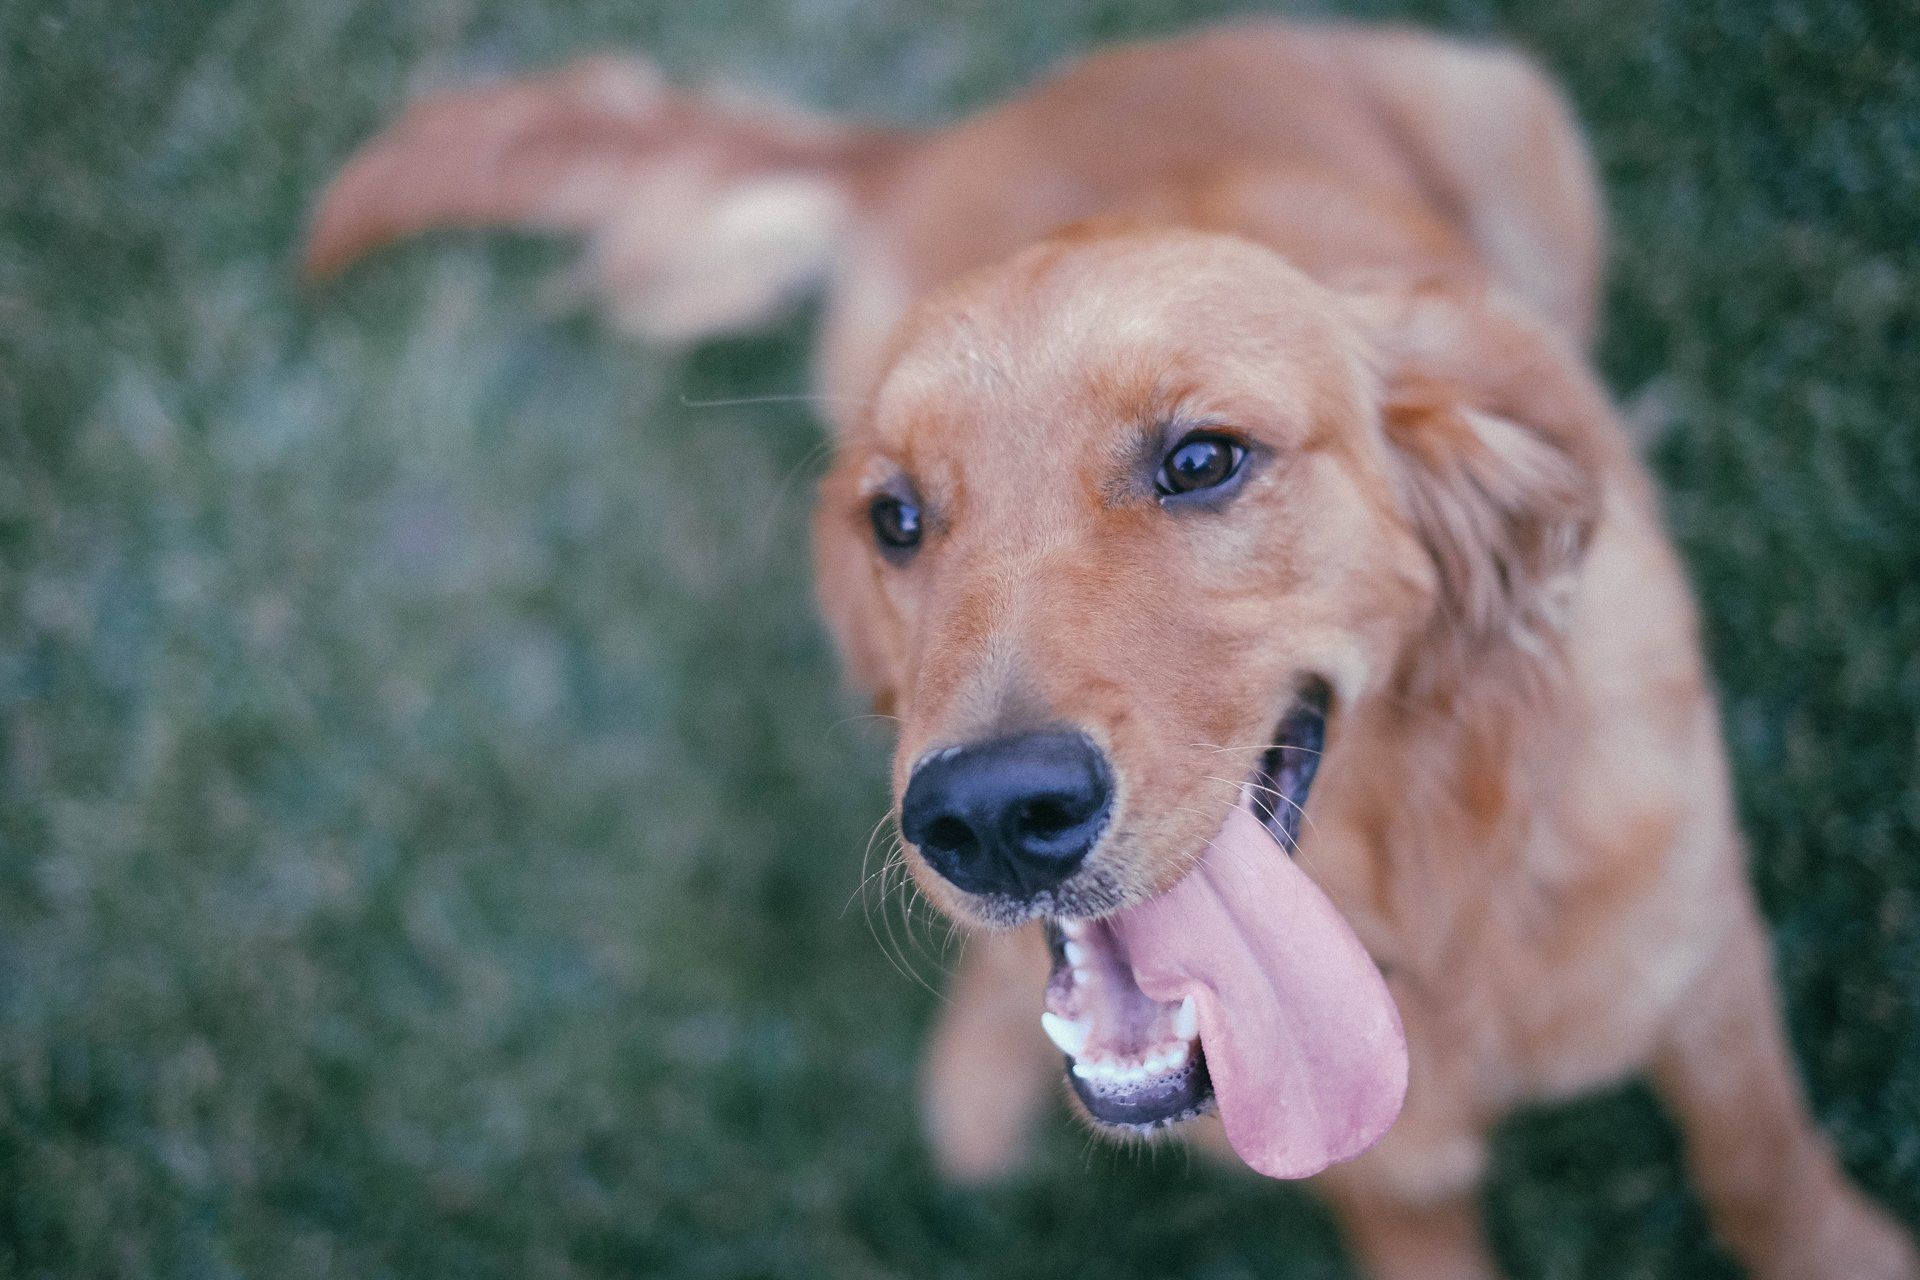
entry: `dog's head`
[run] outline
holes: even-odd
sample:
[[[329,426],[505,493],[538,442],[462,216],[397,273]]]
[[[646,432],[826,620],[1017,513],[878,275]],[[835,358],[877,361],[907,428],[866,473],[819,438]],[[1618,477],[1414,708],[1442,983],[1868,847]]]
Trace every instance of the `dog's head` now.
[[[1291,845],[1323,747],[1336,755],[1340,716],[1360,700],[1443,679],[1498,647],[1541,645],[1599,504],[1587,420],[1604,412],[1573,360],[1530,323],[1480,299],[1335,293],[1244,240],[1164,229],[1073,230],[930,299],[905,326],[866,419],[841,441],[816,520],[822,601],[854,675],[899,722],[894,781],[911,868],[924,893],[955,918],[992,927],[1048,918],[1059,964],[1050,1030],[1084,1066],[1089,1026],[1070,987],[1101,972],[1099,920],[1163,894],[1195,866],[1238,805]],[[1094,1093],[1136,1094],[1192,1035],[1193,1010],[1171,1007],[1104,1028],[1136,1051],[1103,1081],[1082,1070],[1075,1085],[1095,1116],[1141,1127],[1194,1109],[1205,1081],[1187,1081],[1159,1105],[1098,1107]]]
[[[1178,877],[1270,754],[1287,720],[1309,719],[1500,643],[1537,643],[1583,547],[1598,500],[1581,421],[1594,411],[1566,358],[1529,322],[1473,298],[1333,293],[1253,243],[1197,233],[1125,229],[1070,232],[931,299],[907,325],[866,420],[841,441],[816,520],[823,604],[856,677],[900,723],[894,778],[921,888],[959,919],[999,926],[1042,915],[1096,916],[1163,890]]]

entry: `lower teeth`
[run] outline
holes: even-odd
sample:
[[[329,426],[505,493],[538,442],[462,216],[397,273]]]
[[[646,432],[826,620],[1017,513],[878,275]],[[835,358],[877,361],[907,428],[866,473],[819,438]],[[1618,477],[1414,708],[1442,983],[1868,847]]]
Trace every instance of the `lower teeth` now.
[[[1138,1061],[1121,1062],[1106,1058],[1083,1061],[1076,1060],[1072,1067],[1073,1074],[1083,1079],[1111,1083],[1139,1083],[1160,1075],[1184,1069],[1191,1060],[1195,1046],[1188,1040],[1158,1048]]]
[[[1176,1009],[1172,1017],[1171,1041],[1135,1062],[1126,1064],[1123,1069],[1143,1068],[1149,1071],[1170,1069],[1173,1065],[1184,1065],[1198,1036],[1197,1008],[1192,997],[1188,995]],[[1092,1030],[1090,1019],[1069,1019],[1046,1010],[1041,1016],[1042,1029],[1055,1046],[1064,1054],[1077,1059],[1086,1046]]]

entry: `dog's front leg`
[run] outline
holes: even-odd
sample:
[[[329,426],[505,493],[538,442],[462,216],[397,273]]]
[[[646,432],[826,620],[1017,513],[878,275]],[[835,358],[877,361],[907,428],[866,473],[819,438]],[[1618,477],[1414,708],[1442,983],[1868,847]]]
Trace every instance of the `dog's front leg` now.
[[[1487,1157],[1485,1122],[1473,1105],[1472,1062],[1444,1051],[1451,1039],[1434,1026],[1428,1007],[1403,986],[1393,988],[1409,1040],[1411,1073],[1406,1101],[1399,1119],[1375,1147],[1351,1163],[1333,1167],[1314,1181],[1336,1214],[1359,1273],[1369,1280],[1498,1280],[1500,1273],[1484,1239],[1481,1192]]]
[[[1381,1185],[1365,1186],[1344,1181],[1327,1191],[1360,1274],[1370,1280],[1498,1280],[1499,1270],[1486,1248],[1478,1194],[1456,1194],[1425,1204],[1397,1196]]]
[[[1681,1002],[1654,1064],[1655,1083],[1683,1130],[1689,1165],[1722,1241],[1761,1280],[1920,1280],[1920,1261],[1906,1235],[1848,1181],[1806,1109],[1781,1025],[1765,933],[1749,897],[1741,890],[1739,916],[1731,937]]]
[[[966,940],[923,1064],[922,1117],[936,1165],[944,1175],[962,1182],[981,1182],[1011,1171],[1025,1157],[1035,1120],[1061,1073],[1061,1058],[1044,1037],[1039,1025],[1049,964],[1039,925],[1029,925],[1008,933],[975,933]]]

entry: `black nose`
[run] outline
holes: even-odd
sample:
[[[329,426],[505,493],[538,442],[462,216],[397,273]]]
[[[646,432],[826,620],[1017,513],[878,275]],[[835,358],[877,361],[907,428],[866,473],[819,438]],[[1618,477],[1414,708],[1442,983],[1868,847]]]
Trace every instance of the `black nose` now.
[[[917,767],[902,802],[902,831],[940,875],[967,892],[1028,897],[1062,883],[1081,862],[1106,825],[1112,797],[1110,774],[1103,754],[1084,734],[1051,730],[946,750]]]

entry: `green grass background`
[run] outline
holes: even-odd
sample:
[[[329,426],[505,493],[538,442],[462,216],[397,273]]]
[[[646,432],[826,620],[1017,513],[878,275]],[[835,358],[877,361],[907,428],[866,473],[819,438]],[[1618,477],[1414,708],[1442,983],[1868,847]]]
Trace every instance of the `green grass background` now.
[[[862,847],[883,806],[883,743],[839,692],[808,593],[804,517],[820,434],[801,405],[697,402],[803,391],[807,326],[672,355],[538,302],[558,249],[528,240],[449,238],[389,255],[318,297],[289,275],[306,201],[344,153],[420,86],[621,45],[647,48],[680,75],[729,77],[892,120],[939,120],[1010,89],[1072,49],[1228,12],[1213,0],[740,0],[417,0],[0,0],[0,1278],[57,1277],[1325,1277],[1345,1274],[1329,1222],[1305,1194],[1189,1162],[1099,1149],[1056,1118],[1033,1170],[1005,1188],[966,1194],[933,1179],[912,1121],[912,1070],[934,998],[896,971],[857,903]],[[1622,396],[1650,391],[1674,421],[1655,453],[1677,535],[1701,587],[1756,864],[1812,1097],[1854,1171],[1911,1223],[1920,1221],[1920,456],[1920,19],[1909,3],[1701,0],[1363,0],[1348,11],[1515,38],[1563,76],[1597,144],[1616,227],[1604,372]],[[1522,1116],[1502,1131],[1488,1210],[1501,1254],[1521,1277],[1723,1277],[1665,1122],[1643,1090]]]

